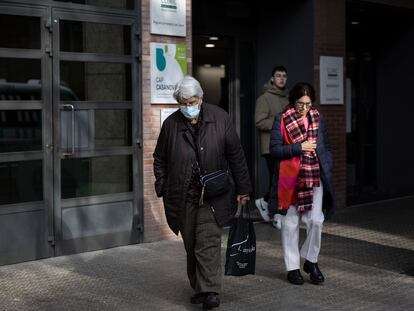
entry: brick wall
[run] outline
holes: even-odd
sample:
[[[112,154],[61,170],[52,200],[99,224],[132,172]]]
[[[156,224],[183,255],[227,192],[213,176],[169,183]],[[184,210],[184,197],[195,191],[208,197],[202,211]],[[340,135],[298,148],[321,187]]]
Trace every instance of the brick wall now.
[[[319,59],[321,55],[328,56],[336,56],[343,57],[345,62],[346,47],[345,0],[314,0],[314,7],[314,82],[315,88],[319,94]],[[340,105],[324,105],[320,108],[326,119],[334,161],[334,166],[333,173],[334,177],[336,208],[344,207],[346,203],[346,117],[345,104]]]
[[[156,197],[154,188],[153,161],[153,153],[160,130],[160,108],[172,107],[170,105],[151,105],[150,100],[150,42],[172,43],[179,44],[186,44],[188,57],[187,61],[188,67],[188,72],[191,72],[192,47],[191,6],[191,0],[186,0],[187,14],[187,37],[178,37],[155,35],[150,35],[150,0],[141,0],[142,36],[142,94],[143,116],[143,153],[144,205],[144,242],[168,239],[176,237],[169,228],[166,222],[162,201]]]

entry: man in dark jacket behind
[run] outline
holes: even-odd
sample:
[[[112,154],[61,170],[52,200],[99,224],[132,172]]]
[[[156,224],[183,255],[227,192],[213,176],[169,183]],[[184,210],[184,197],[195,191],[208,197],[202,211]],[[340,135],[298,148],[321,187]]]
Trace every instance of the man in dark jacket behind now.
[[[266,221],[272,220],[273,226],[278,226],[277,221],[278,214],[273,215],[269,215],[268,207],[270,188],[274,171],[274,160],[270,155],[269,149],[270,135],[270,131],[272,128],[275,117],[288,103],[288,90],[286,86],[287,80],[287,69],[283,66],[275,66],[272,71],[270,80],[265,84],[263,94],[259,96],[256,102],[255,113],[255,123],[260,135],[260,148],[262,157],[266,160],[269,180],[269,187],[267,193],[261,198],[256,199],[255,203],[263,219]],[[274,216],[271,220],[270,216]]]
[[[191,303],[196,304],[203,303],[203,307],[208,308],[218,307],[220,303],[219,296],[221,289],[221,227],[232,219],[236,211],[237,203],[246,204],[250,199],[249,195],[252,190],[246,160],[237,134],[227,113],[219,107],[202,102],[203,92],[199,82],[191,76],[187,76],[176,84],[174,95],[180,109],[168,117],[163,123],[154,154],[154,173],[156,178],[155,185],[157,195],[163,199],[168,225],[175,234],[181,233],[187,254],[187,272],[190,283],[195,292],[191,299]],[[201,200],[202,192],[200,181],[200,176],[223,169],[230,171],[232,176],[230,191],[215,197]]]

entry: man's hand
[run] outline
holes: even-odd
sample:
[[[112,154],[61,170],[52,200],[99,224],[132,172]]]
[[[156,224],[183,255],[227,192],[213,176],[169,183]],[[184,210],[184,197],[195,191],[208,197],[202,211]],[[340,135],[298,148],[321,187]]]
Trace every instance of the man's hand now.
[[[243,195],[239,194],[238,196],[237,194],[237,201],[240,205],[244,205],[248,203],[250,201],[250,197],[249,194],[245,194]]]

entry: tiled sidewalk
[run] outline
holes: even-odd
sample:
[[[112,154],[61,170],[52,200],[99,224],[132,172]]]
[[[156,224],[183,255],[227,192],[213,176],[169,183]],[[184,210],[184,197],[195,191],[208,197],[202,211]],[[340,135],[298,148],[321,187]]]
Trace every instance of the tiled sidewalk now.
[[[256,222],[257,250],[256,275],[241,277],[224,277],[221,310],[379,310],[414,310],[414,197],[391,201],[364,206],[349,207],[337,212],[333,221],[325,225],[319,264],[326,278],[325,284],[317,286],[307,282],[302,286],[291,286],[286,280],[280,244],[280,232],[268,224]],[[192,293],[186,279],[185,254],[181,241],[167,241],[129,246],[0,267],[0,310],[181,310],[201,310],[201,306],[194,306],[189,303],[189,297]],[[224,262],[227,229],[224,231],[222,256]]]

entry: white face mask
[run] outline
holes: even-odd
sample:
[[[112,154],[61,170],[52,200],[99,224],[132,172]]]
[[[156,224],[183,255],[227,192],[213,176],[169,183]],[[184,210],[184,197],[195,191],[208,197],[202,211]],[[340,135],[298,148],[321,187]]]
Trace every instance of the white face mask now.
[[[190,106],[183,105],[180,105],[180,110],[181,112],[186,118],[191,120],[195,118],[199,115],[200,111],[200,105],[198,104]]]

